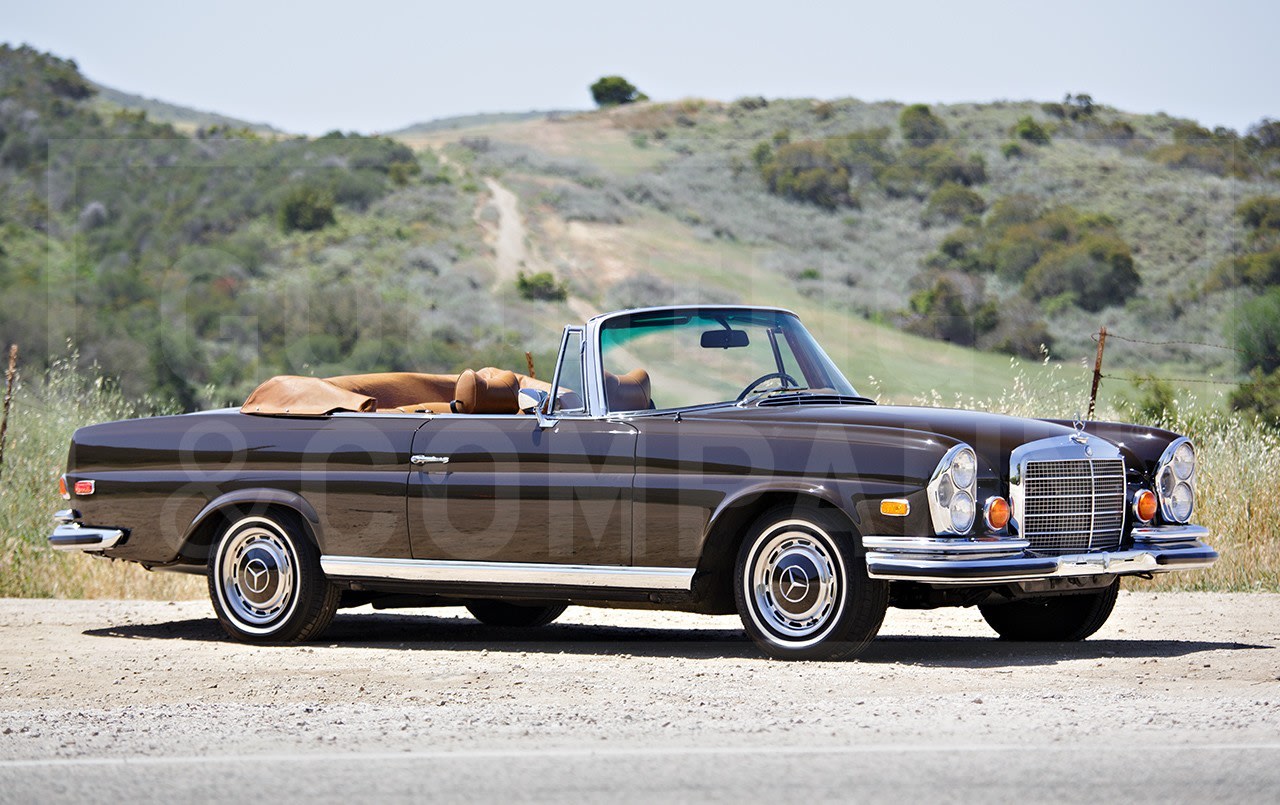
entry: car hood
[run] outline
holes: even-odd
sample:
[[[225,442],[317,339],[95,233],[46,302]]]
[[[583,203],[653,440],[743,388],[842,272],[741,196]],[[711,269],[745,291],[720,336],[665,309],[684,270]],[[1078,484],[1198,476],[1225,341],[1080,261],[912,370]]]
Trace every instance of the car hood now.
[[[724,418],[753,422],[792,423],[814,426],[897,428],[939,435],[967,443],[975,449],[990,472],[1007,478],[1010,452],[1019,445],[1040,439],[1075,433],[1071,427],[1042,420],[1014,417],[1000,414],[930,407],[847,404],[843,405],[796,405],[714,409],[697,413],[697,417]]]

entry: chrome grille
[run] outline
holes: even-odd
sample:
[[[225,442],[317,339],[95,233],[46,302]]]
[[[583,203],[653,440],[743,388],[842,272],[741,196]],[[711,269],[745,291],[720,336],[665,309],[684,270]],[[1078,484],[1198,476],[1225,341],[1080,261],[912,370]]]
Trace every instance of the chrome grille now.
[[[1021,535],[1030,542],[1031,550],[1049,553],[1069,553],[1116,549],[1120,543],[1124,520],[1126,488],[1123,459],[1070,459],[1026,462],[1023,478],[1024,508],[1021,525]]]

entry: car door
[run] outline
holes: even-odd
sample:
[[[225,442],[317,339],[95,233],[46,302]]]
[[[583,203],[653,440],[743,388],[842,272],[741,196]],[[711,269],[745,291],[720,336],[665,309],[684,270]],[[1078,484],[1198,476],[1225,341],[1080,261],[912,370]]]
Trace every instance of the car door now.
[[[411,471],[408,493],[410,537],[414,559],[595,565],[629,565],[631,561],[631,491],[637,430],[626,424],[583,417],[561,417],[554,426],[543,428],[535,416],[437,415],[414,435],[413,452],[421,462]]]

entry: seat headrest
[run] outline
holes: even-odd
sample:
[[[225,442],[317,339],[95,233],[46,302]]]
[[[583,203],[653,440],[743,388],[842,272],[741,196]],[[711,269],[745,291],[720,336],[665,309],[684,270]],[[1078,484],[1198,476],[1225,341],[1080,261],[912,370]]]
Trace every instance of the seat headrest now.
[[[459,375],[455,391],[456,408],[458,413],[475,414],[518,414],[519,380],[514,372],[488,367],[479,371],[467,370]]]
[[[605,391],[606,403],[609,411],[625,411],[648,410],[651,406],[650,374],[642,368],[638,368],[619,376],[605,371]]]

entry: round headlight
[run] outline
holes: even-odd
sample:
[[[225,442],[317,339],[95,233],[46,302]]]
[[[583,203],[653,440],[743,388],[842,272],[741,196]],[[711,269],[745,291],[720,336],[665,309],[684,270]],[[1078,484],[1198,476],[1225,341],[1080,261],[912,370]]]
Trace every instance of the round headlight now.
[[[952,498],[949,505],[949,511],[953,529],[959,533],[967,532],[973,525],[976,510],[973,498],[966,491],[957,491]]]
[[[1194,505],[1194,494],[1190,485],[1186,483],[1177,483],[1169,499],[1169,505],[1170,513],[1174,519],[1180,522],[1186,522],[1190,518]]]
[[[1183,442],[1173,454],[1170,465],[1178,479],[1185,480],[1190,478],[1195,468],[1195,451],[1189,442]]]
[[[958,488],[965,489],[971,486],[975,480],[976,468],[976,456],[971,450],[963,449],[954,456],[951,467],[952,478]]]
[[[1175,475],[1172,467],[1165,467],[1157,480],[1160,495],[1167,499],[1173,492],[1176,481]]]
[[[936,494],[939,505],[944,508],[949,506],[956,491],[956,488],[949,476],[943,478],[940,484],[938,485]]]

